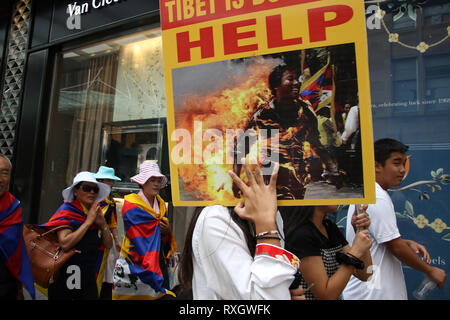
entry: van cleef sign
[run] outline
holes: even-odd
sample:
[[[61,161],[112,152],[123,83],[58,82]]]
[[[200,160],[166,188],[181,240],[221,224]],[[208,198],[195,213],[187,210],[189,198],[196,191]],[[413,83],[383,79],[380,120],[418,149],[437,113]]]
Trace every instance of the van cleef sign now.
[[[50,42],[72,39],[88,34],[100,31],[105,28],[127,24],[127,23],[154,16],[159,17],[159,1],[136,0],[58,0],[53,2],[53,9],[52,22],[50,37]]]
[[[91,2],[87,2],[83,3],[74,2],[70,4],[68,4],[67,9],[67,11],[71,17],[74,15],[81,15],[89,12],[90,8],[97,9],[98,9],[112,5],[116,3],[122,2],[127,0],[92,0]]]

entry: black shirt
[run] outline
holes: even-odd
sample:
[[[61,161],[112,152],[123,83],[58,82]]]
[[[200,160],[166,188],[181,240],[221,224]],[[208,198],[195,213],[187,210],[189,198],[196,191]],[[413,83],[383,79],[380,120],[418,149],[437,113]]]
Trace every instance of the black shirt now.
[[[83,237],[75,247],[75,249],[80,250],[81,254],[76,254],[61,268],[59,276],[55,283],[50,286],[48,293],[49,300],[92,300],[97,298],[96,269],[97,260],[99,256],[99,248],[102,243],[101,233],[96,229],[88,230]],[[79,279],[74,278],[79,276]],[[80,285],[73,285],[77,283]]]
[[[6,265],[5,261],[0,256],[0,300],[16,300],[18,293],[18,282],[14,276],[11,273]]]
[[[324,219],[323,224],[328,234],[328,238],[321,233],[311,221],[301,226],[293,232],[289,239],[286,239],[286,249],[296,255],[300,260],[309,256],[321,256],[329,278],[336,272],[339,266],[335,256],[337,252],[341,251],[348,243],[339,229],[337,225],[326,219]],[[306,298],[310,300],[316,299],[309,289],[305,294]],[[308,286],[308,285],[302,276],[300,283],[305,290]]]

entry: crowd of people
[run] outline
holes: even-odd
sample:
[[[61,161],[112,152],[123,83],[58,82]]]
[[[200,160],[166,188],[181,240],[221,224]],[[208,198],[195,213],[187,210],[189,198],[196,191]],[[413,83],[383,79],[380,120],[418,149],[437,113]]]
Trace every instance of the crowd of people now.
[[[268,151],[279,153],[280,162],[267,164],[273,167],[271,175],[263,175],[260,167],[246,164],[245,155],[249,148],[236,148],[245,152],[235,155],[240,159],[229,172],[235,196],[245,198],[233,208],[219,205],[197,208],[187,231],[181,259],[177,268],[179,285],[171,289],[166,262],[178,249],[167,216],[167,205],[158,192],[168,185],[168,180],[155,161],[147,160],[140,165],[138,174],[129,179],[140,187],[140,192],[125,195],[121,214],[124,227],[124,239],[119,242],[116,204],[111,192],[115,182],[120,181],[113,168],[101,166],[96,173],[82,171],[75,176],[71,185],[62,191],[63,203],[43,226],[50,229],[58,226],[57,237],[60,245],[65,251],[74,248],[80,251],[63,266],[58,279],[48,287],[48,300],[92,300],[100,298],[108,300],[209,299],[291,299],[295,300],[328,299],[408,299],[401,263],[425,274],[441,289],[446,281],[445,271],[430,265],[430,257],[425,247],[415,241],[403,239],[398,228],[393,204],[387,190],[400,184],[405,176],[408,147],[396,140],[387,138],[375,142],[376,203],[359,207],[349,206],[345,236],[327,216],[338,209],[335,205],[277,207],[277,199],[303,199],[311,172],[304,148],[306,142],[322,162],[321,174],[339,189],[344,180],[338,168],[339,160],[328,148],[336,137],[319,133],[326,120],[318,122],[315,114],[306,103],[298,99],[299,89],[298,74],[287,66],[278,66],[268,78],[274,99],[254,115],[248,128],[263,129],[277,129],[281,137],[279,146]],[[8,192],[12,164],[7,157],[0,155],[0,299],[23,299],[23,286],[34,297],[34,287],[22,233],[23,223],[19,201]],[[340,138],[346,144],[357,130],[355,125],[359,110],[356,106],[349,109],[347,124]],[[248,182],[241,180],[242,167]]]
[[[77,251],[62,267],[56,280],[46,288],[40,288],[47,296],[49,300],[78,300],[163,299],[167,296],[176,296],[169,289],[166,261],[178,249],[166,214],[167,210],[165,202],[157,193],[169,183],[167,177],[160,173],[159,167],[155,161],[148,160],[141,164],[139,174],[129,179],[140,186],[140,191],[125,196],[122,212],[125,232],[124,239],[120,242],[118,232],[116,203],[111,193],[114,183],[121,180],[112,168],[101,166],[96,173],[85,171],[79,172],[73,179],[72,185],[62,191],[63,203],[43,226],[50,230],[56,227],[57,238],[60,246],[65,252],[75,247]],[[34,299],[36,295],[31,268],[22,234],[23,222],[19,201],[8,192],[12,164],[7,157],[0,155],[0,300],[24,300],[23,286]]]
[[[407,145],[392,139],[382,139],[375,142],[376,204],[361,206],[359,215],[354,205],[349,207],[345,237],[327,215],[337,210],[337,206],[322,205],[318,206],[277,207],[277,179],[280,165],[275,164],[269,183],[265,183],[260,166],[253,168],[243,160],[243,167],[248,180],[247,184],[233,171],[228,172],[245,199],[245,203],[239,202],[233,209],[219,205],[197,208],[187,231],[182,257],[178,267],[180,285],[170,290],[166,261],[177,248],[166,214],[166,205],[158,192],[169,183],[154,161],[146,161],[141,164],[139,174],[129,179],[140,186],[140,191],[125,196],[122,211],[125,236],[120,244],[117,232],[117,213],[110,189],[119,178],[114,175],[114,169],[102,166],[97,173],[81,172],[74,177],[72,185],[61,191],[64,202],[43,226],[50,228],[65,226],[57,231],[59,243],[64,250],[75,248],[81,252],[75,255],[64,265],[58,278],[48,289],[48,300],[141,299],[151,300],[162,299],[291,299],[295,300],[326,299],[408,299],[401,263],[425,274],[441,288],[446,280],[445,270],[430,265],[430,257],[425,247],[411,240],[402,239],[397,226],[395,212],[387,190],[401,184],[405,171]],[[0,298],[5,299],[23,299],[23,286],[34,296],[30,267],[26,255],[17,256],[15,246],[23,247],[22,229],[23,221],[20,215],[20,204],[8,191],[11,164],[6,157],[0,155],[0,258]]]

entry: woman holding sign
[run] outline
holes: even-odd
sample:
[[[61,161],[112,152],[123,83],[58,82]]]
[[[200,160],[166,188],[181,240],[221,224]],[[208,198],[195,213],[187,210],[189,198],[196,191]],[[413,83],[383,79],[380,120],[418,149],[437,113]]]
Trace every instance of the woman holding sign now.
[[[289,291],[289,287],[294,280],[294,276],[298,268],[298,260],[296,256],[282,248],[276,221],[277,208],[276,195],[276,183],[278,168],[277,164],[268,186],[264,182],[260,169],[257,165],[255,172],[251,171],[248,164],[244,164],[244,169],[249,181],[249,187],[233,172],[229,172],[233,180],[245,196],[245,205],[240,202],[234,209],[217,205],[204,208],[198,208],[190,224],[180,265],[180,273],[179,278],[184,291],[192,288],[193,298],[210,300],[215,299],[292,299],[300,299],[304,298],[302,289]]]

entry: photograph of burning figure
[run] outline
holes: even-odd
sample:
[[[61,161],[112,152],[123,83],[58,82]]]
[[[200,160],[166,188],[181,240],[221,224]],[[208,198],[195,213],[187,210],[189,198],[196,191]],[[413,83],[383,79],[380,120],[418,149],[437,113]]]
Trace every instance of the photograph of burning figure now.
[[[280,164],[277,183],[278,200],[359,198],[363,196],[361,156],[355,158],[355,152],[361,154],[361,149],[349,153],[349,143],[343,143],[340,137],[345,130],[345,112],[343,107],[346,103],[355,104],[358,96],[354,44],[341,45],[280,53],[173,69],[173,88],[176,129],[171,138],[176,144],[171,153],[172,161],[176,162],[179,184],[180,200],[217,201],[232,201],[240,197],[238,190],[232,183],[228,170],[244,175],[241,171],[243,158],[262,167],[264,175],[270,176],[274,161]],[[353,132],[351,142],[361,138],[358,132]],[[353,167],[361,172],[349,174]],[[351,181],[352,176],[360,177],[358,181]]]
[[[274,152],[277,153],[276,158],[279,159],[280,166],[277,183],[278,200],[291,200],[304,199],[307,185],[311,180],[312,157],[314,153],[325,167],[323,174],[339,189],[343,184],[343,178],[337,168],[337,163],[329,150],[321,144],[317,118],[310,103],[301,99],[300,94],[299,67],[294,65],[278,65],[269,73],[268,82],[273,98],[265,105],[261,107],[253,116],[247,128],[257,130],[266,129],[270,132],[278,132],[278,143],[273,150],[270,143],[267,151],[272,157]],[[238,151],[248,151],[251,146],[241,148],[236,141],[236,159],[241,159],[246,156]],[[237,160],[233,170],[240,176],[242,166]],[[234,195],[239,198],[238,188],[233,188]],[[318,170],[322,171],[320,166]]]

